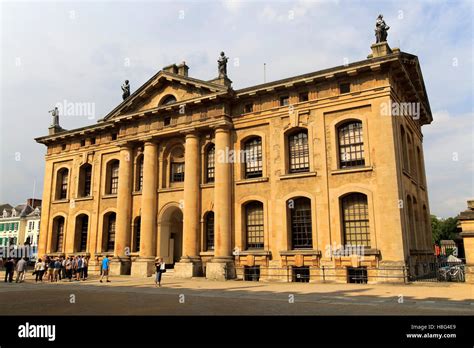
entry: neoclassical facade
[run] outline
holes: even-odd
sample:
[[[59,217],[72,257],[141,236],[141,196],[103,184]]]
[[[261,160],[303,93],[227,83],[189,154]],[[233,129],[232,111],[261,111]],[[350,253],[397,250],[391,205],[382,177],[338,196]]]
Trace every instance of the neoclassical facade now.
[[[206,82],[190,77],[185,63],[165,67],[96,124],[71,131],[52,126],[49,134],[35,140],[47,146],[39,251],[39,255],[89,254],[94,269],[105,254],[112,257],[112,273],[151,276],[155,257],[160,255],[179,277],[205,276],[210,279],[242,278],[255,280],[334,281],[352,281],[359,275],[364,282],[403,281],[408,273],[417,274],[424,271],[421,265],[432,257],[430,217],[424,166],[421,126],[432,122],[430,107],[417,57],[381,43],[372,46],[372,54],[362,61],[234,91],[227,75]],[[357,246],[362,253],[345,252],[347,246]]]

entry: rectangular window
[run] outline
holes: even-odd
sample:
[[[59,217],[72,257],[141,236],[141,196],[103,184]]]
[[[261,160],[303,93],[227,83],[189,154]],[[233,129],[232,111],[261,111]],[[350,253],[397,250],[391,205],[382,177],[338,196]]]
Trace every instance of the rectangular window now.
[[[299,102],[305,102],[309,100],[309,97],[308,92],[303,92],[299,94]]]
[[[61,174],[61,186],[60,195],[60,199],[66,199],[67,197],[67,187],[68,173],[69,172],[65,171]]]
[[[171,123],[171,117],[165,117],[164,120],[164,126],[169,126]]]
[[[215,172],[215,147],[213,146],[208,150],[207,155],[207,164],[206,183],[210,183],[214,182]]]
[[[289,136],[289,169],[290,173],[306,172],[309,171],[309,154],[308,137],[306,132],[301,132]]]
[[[111,135],[111,139],[112,141],[117,140],[117,133],[112,133]]]
[[[342,218],[344,237],[344,241],[346,245],[357,246],[364,246],[370,249],[370,237],[369,218],[367,198],[364,194],[358,193],[354,193],[346,196],[342,199]]]
[[[367,269],[366,267],[347,267],[347,282],[350,283],[361,283],[366,284],[368,280]]]
[[[85,139],[81,139],[80,144],[81,147],[85,146],[86,142],[85,143]]]
[[[289,96],[284,96],[280,97],[280,106],[288,106],[289,104]]]
[[[244,107],[244,113],[249,113],[253,112],[253,103],[248,103],[250,104],[246,104]]]
[[[293,266],[292,269],[292,281],[295,282],[303,282],[308,283],[310,279],[310,271],[309,266],[305,266],[299,267]]]
[[[361,166],[365,166],[363,137],[362,122],[352,122],[342,126],[338,128],[339,148],[339,160],[341,169],[345,168]]]
[[[262,151],[262,142],[261,138],[255,138],[246,142],[244,147],[245,151],[244,153],[245,159],[245,178],[251,178],[262,177],[263,170]]]
[[[90,144],[92,145],[96,144],[96,139],[97,138],[93,137],[91,138],[90,139]]]
[[[171,163],[171,179],[170,177],[171,182],[184,182],[184,174],[185,176],[184,169],[184,162],[179,162],[181,163]]]
[[[116,218],[115,216],[111,216],[109,217],[108,226],[108,234],[107,247],[107,251],[114,251],[115,242],[116,222]]]
[[[4,223],[0,224],[0,231],[4,231],[4,224],[2,224]]]
[[[82,223],[80,235],[80,251],[84,252],[87,248],[87,242],[88,224],[88,218],[84,217],[82,220]]]
[[[249,203],[246,207],[246,213],[247,245],[247,249],[263,249],[264,245],[264,224],[263,207],[261,203],[256,202],[254,203]]]
[[[339,86],[340,95],[341,94],[350,93],[350,83],[341,83]]]
[[[111,170],[111,179],[110,194],[117,194],[118,190],[119,171],[119,165],[117,164],[113,164]]]
[[[260,275],[260,266],[244,266],[244,280],[247,281],[259,281]]]

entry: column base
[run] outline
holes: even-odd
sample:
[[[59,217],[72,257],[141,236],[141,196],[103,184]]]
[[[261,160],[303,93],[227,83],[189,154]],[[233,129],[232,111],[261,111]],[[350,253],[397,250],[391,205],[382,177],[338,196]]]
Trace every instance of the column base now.
[[[88,272],[89,274],[100,275],[101,267],[101,262],[98,260],[94,259],[90,259],[89,261],[88,268]]]
[[[469,284],[474,284],[474,264],[469,264],[465,265],[465,282]]]
[[[232,258],[215,258],[206,264],[206,278],[212,280],[219,280],[236,279],[236,271],[234,262]]]
[[[174,269],[173,276],[179,278],[189,278],[202,276],[202,263],[199,257],[194,258],[183,258],[178,262],[174,265]]]
[[[131,260],[128,258],[125,258],[115,257],[111,259],[110,266],[110,275],[130,275],[131,267]]]
[[[131,276],[136,277],[148,277],[152,276],[155,272],[154,258],[138,258],[138,259],[134,261],[131,265]]]

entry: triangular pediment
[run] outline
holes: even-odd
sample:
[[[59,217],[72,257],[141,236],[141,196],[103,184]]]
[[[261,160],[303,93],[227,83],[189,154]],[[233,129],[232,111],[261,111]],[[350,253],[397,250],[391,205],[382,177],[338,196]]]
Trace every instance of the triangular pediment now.
[[[159,72],[139,88],[105,117],[104,120],[128,114],[132,114],[157,108],[165,105],[169,106],[184,103],[192,100],[227,91],[227,86],[217,84],[163,71]]]

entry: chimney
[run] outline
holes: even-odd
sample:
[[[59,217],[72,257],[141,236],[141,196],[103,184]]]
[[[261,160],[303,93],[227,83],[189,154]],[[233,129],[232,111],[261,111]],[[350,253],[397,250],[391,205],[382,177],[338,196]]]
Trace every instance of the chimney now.
[[[186,77],[188,76],[188,72],[189,68],[185,63],[184,60],[182,63],[178,65],[174,64],[169,65],[163,68],[163,71],[165,71],[169,73],[180,75]]]
[[[37,208],[35,207],[41,206],[41,202],[43,202],[39,199],[30,198],[28,199],[27,200],[27,205],[32,207],[33,208]]]

